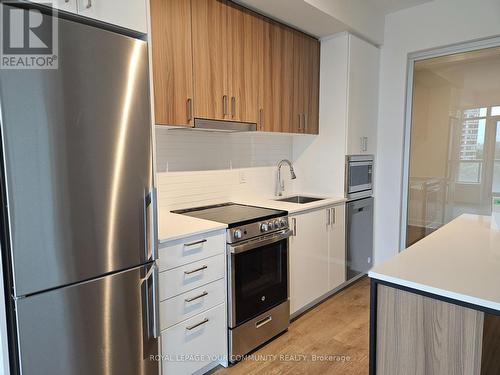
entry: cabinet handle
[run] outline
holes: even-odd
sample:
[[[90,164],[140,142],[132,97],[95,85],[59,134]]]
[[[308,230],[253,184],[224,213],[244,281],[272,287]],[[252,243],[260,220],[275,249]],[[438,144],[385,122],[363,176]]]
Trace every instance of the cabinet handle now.
[[[87,2],[86,9],[88,9],[92,7],[92,0],[88,0]]]
[[[231,99],[231,104],[232,110],[231,108],[232,114],[232,118],[234,118],[236,114],[236,98],[233,96]]]
[[[185,299],[185,302],[191,302],[201,298],[208,295],[208,292],[204,291],[204,292],[197,296],[188,298]]]
[[[296,218],[292,218],[293,226],[293,231],[292,236],[296,236],[297,232]]]
[[[299,122],[299,124],[298,129],[300,133],[302,129],[302,118],[301,114],[298,114]]]
[[[307,133],[308,125],[308,114],[306,113],[303,114],[304,120],[304,132]]]
[[[263,130],[263,111],[262,107],[259,111],[259,129],[262,130]]]
[[[364,149],[365,153],[367,151],[368,137],[364,137]]]
[[[329,226],[331,223],[331,209],[328,209],[326,210],[327,218],[326,226]]]
[[[187,115],[188,113],[187,120],[189,122],[191,122],[193,118],[193,112],[192,99],[190,98],[188,98],[187,103]]]
[[[335,208],[331,208],[331,224],[334,225],[336,224],[336,210]]]
[[[202,244],[208,241],[206,240],[208,239],[203,239],[195,242],[189,243],[184,244],[184,247],[188,247],[197,245]]]
[[[184,271],[185,274],[188,275],[198,272],[199,272],[208,268],[208,266],[204,265],[203,266],[193,270],[189,271]]]
[[[257,329],[271,322],[272,320],[272,316],[270,315],[265,318],[255,323],[255,326]]]
[[[200,326],[209,322],[209,320],[210,319],[206,318],[200,322],[195,324],[191,326],[186,327],[187,330],[192,330]]]
[[[223,116],[229,115],[228,114],[228,97],[227,95],[223,95]]]

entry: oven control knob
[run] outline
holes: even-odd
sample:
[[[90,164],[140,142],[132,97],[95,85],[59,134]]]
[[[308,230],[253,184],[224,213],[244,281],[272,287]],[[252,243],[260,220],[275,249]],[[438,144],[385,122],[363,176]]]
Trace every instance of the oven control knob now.
[[[237,239],[241,239],[243,235],[242,231],[240,229],[236,229],[234,232],[234,238]]]
[[[275,226],[273,221],[270,221],[268,224],[269,230],[271,230],[275,229]]]
[[[275,219],[277,220],[274,220],[274,227],[275,229],[279,229],[280,228],[280,224],[279,220]]]
[[[260,227],[261,232],[265,232],[269,230],[269,225],[266,223],[262,223]]]

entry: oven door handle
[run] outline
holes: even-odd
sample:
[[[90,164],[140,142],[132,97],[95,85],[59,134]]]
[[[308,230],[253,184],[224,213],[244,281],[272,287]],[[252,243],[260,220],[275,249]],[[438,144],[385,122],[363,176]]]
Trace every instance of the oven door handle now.
[[[231,254],[236,254],[248,251],[256,248],[274,243],[288,238],[292,235],[292,231],[287,229],[283,231],[264,237],[260,239],[255,239],[239,244],[235,246],[231,245],[228,245],[228,249]]]

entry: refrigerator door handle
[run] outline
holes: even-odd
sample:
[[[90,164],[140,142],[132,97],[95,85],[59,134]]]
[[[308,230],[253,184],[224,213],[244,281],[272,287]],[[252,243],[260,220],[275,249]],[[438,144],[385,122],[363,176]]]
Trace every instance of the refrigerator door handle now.
[[[145,243],[146,261],[153,261],[158,259],[158,255],[157,224],[157,192],[155,187],[145,196]]]
[[[146,291],[147,323],[148,337],[155,339],[160,337],[159,314],[159,272],[156,263],[154,263],[148,272],[143,280],[146,284]]]

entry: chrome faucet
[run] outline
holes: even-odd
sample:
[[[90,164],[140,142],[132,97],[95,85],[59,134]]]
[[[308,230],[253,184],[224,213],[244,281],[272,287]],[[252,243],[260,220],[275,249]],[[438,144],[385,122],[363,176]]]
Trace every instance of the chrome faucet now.
[[[281,172],[281,168],[285,163],[289,166],[291,177],[292,180],[297,178],[292,164],[289,160],[285,159],[284,159],[280,161],[279,162],[277,166],[277,188],[276,195],[278,196],[282,196],[285,189],[284,180],[282,179]]]

